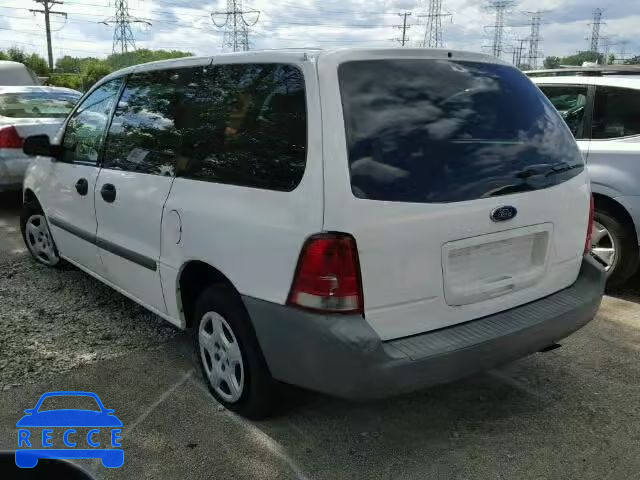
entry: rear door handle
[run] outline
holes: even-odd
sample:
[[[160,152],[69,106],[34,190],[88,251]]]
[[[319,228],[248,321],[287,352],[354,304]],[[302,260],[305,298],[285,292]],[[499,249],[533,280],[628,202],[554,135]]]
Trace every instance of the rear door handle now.
[[[81,178],[76,182],[75,187],[77,192],[82,196],[83,196],[87,195],[88,191],[88,182],[86,178]]]
[[[114,185],[108,183],[103,185],[100,191],[101,195],[105,202],[109,203],[113,203],[116,199],[116,189]]]

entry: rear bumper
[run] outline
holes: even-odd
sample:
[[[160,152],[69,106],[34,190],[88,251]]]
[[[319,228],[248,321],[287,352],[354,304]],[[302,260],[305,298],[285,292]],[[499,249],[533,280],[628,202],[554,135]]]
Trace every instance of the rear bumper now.
[[[16,158],[6,157],[4,153],[0,155],[0,191],[21,191],[25,173],[30,163],[30,157],[18,157]]]
[[[601,302],[605,279],[604,273],[594,260],[585,256],[578,279],[572,286],[542,299],[490,316],[415,336],[383,342],[361,316],[323,316],[247,297],[244,300],[271,373],[278,380],[336,396],[356,400],[380,398],[450,381],[518,359],[548,346],[581,328],[595,316]]]

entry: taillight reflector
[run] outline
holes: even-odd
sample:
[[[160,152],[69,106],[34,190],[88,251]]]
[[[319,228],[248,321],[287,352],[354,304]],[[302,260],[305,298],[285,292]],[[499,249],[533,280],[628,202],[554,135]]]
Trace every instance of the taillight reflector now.
[[[23,139],[18,133],[14,126],[7,126],[9,127],[0,128],[0,148],[4,148],[21,149],[23,145]]]
[[[317,311],[336,313],[358,313],[363,314],[363,299],[359,261],[355,239],[348,234],[336,233],[317,234],[309,238],[304,245],[301,252],[287,303],[296,306]]]

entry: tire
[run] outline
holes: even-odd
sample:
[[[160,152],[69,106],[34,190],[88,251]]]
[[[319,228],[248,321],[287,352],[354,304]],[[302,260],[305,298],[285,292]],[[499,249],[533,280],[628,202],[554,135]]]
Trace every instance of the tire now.
[[[49,227],[44,214],[40,206],[37,202],[25,202],[23,205],[20,220],[20,226],[23,240],[32,257],[38,262],[49,267],[62,269],[66,267],[67,263],[60,256],[54,240],[50,232]],[[42,235],[42,243],[39,245],[47,245],[47,254],[42,251],[38,251],[34,239],[34,235],[28,231],[31,224],[37,227]]]
[[[266,418],[274,413],[277,385],[270,374],[245,308],[237,292],[230,287],[223,284],[217,284],[208,287],[199,295],[195,303],[193,332],[196,354],[204,380],[215,399],[227,409],[247,418],[255,420]],[[238,364],[238,358],[242,363]],[[238,393],[238,385],[241,389]]]
[[[612,214],[605,210],[595,210],[594,221],[605,227],[611,238],[615,252],[615,259],[612,266],[607,272],[607,288],[612,289],[619,288],[637,271],[640,258],[636,238],[634,234],[628,227]],[[594,234],[596,234],[596,229],[594,226]]]

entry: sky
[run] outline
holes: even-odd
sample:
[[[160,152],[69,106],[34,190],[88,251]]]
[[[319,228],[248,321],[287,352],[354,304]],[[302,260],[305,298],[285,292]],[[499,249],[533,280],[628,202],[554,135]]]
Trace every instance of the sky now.
[[[420,17],[428,11],[428,0],[244,0],[245,21],[251,25],[249,36],[251,49],[297,47],[372,46],[383,47],[400,46],[395,40],[402,32],[394,26],[403,22],[398,13],[409,12],[408,46],[417,46],[424,39],[426,19]],[[540,50],[542,56],[554,55],[563,56],[587,49],[593,8],[604,8],[601,36],[609,38],[611,53],[618,54],[623,48],[627,56],[640,54],[640,37],[637,32],[640,21],[640,0],[514,0],[505,14],[504,49],[503,60],[512,61],[512,46],[529,35],[530,11],[543,10]],[[211,12],[226,12],[227,0],[128,0],[130,16],[150,23],[138,23],[131,25],[137,48],[185,50],[200,56],[222,51],[224,27],[220,28],[213,23]],[[114,17],[116,0],[64,0],[64,4],[55,6],[55,10],[67,12],[67,18],[51,15],[54,59],[65,55],[104,57],[112,52],[113,25],[107,22]],[[442,18],[443,36],[446,48],[490,52],[492,30],[485,27],[494,23],[495,14],[488,6],[489,0],[442,0],[444,12],[452,15]],[[37,52],[46,58],[46,41],[43,15],[30,13],[29,9],[43,7],[32,0],[0,0],[0,50],[15,46],[29,52]],[[219,26],[223,24],[226,16],[218,14],[212,17]]]

